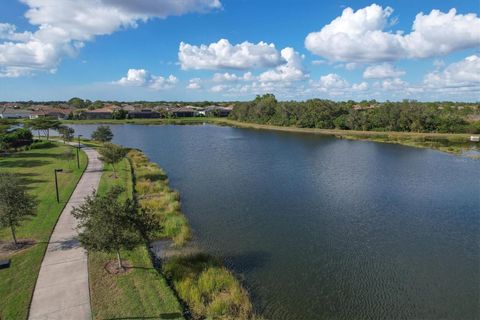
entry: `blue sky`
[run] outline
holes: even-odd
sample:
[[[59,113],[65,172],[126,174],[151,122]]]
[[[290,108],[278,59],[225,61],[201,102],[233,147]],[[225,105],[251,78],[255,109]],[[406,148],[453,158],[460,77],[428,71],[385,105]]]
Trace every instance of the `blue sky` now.
[[[479,55],[480,25],[478,1],[468,1],[343,1],[191,0],[180,3],[173,0],[141,0],[127,4],[112,0],[3,0],[0,12],[0,100],[61,100],[76,96],[91,99],[140,100],[246,100],[266,92],[273,92],[281,99],[304,99],[316,97],[338,100],[355,99],[399,100],[403,99],[480,101],[480,59]]]

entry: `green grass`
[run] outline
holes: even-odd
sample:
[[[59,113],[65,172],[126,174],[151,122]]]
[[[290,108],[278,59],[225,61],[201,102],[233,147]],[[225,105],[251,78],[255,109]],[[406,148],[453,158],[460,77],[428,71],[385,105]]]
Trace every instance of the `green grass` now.
[[[77,169],[76,160],[67,161],[62,159],[62,155],[65,150],[72,147],[58,143],[51,143],[43,144],[42,148],[19,152],[6,156],[0,156],[0,170],[14,173],[22,178],[30,193],[35,196],[38,202],[37,215],[29,220],[25,221],[17,230],[17,238],[34,238],[38,243],[30,248],[10,256],[11,262],[11,268],[0,270],[0,319],[26,319],[30,302],[43,257],[50,237],[58,217],[73,191],[87,164],[87,156],[81,151],[81,168]],[[54,168],[63,168],[64,172],[58,174],[59,191],[61,202],[57,205],[54,188]],[[11,241],[10,229],[4,227],[0,232],[0,241]]]
[[[104,267],[107,262],[115,259],[114,254],[95,252],[89,252],[88,259],[92,309],[94,319],[140,319],[144,318],[161,319],[183,319],[181,307],[173,292],[168,286],[164,277],[154,268],[145,245],[132,250],[121,252],[123,261],[128,261],[133,267],[128,273],[121,275],[112,275],[106,272]],[[132,198],[133,186],[130,163],[125,158],[118,166],[117,172],[118,178],[114,180],[111,166],[105,166],[99,187],[98,192],[104,195],[113,185],[119,185],[124,187],[126,191],[122,198]]]
[[[164,265],[164,270],[168,278],[172,280],[175,288],[179,295],[188,305],[192,314],[194,319],[257,319],[252,310],[252,305],[249,299],[247,292],[243,289],[238,281],[220,262],[208,255],[202,254],[194,254],[196,255],[179,256],[168,259]]]
[[[161,231],[156,234],[156,238],[169,238],[178,246],[184,245],[189,239],[191,235],[191,231],[187,219],[181,212],[180,199],[178,192],[174,191],[169,187],[168,178],[164,171],[155,164],[150,162],[146,156],[141,152],[136,150],[131,150],[128,155],[131,160],[134,169],[136,180],[135,190],[140,207],[156,214],[159,218],[163,227]]]

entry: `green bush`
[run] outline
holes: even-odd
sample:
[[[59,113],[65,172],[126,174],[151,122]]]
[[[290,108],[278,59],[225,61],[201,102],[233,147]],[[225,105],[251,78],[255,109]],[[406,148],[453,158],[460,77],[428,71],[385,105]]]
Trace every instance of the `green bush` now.
[[[219,261],[210,256],[203,254],[197,254],[188,256],[179,256],[169,259],[164,265],[164,271],[169,279],[173,282],[180,297],[188,304],[195,320],[205,318],[209,319],[254,319],[253,309],[247,293],[241,286],[238,280],[227,270],[223,267]]]

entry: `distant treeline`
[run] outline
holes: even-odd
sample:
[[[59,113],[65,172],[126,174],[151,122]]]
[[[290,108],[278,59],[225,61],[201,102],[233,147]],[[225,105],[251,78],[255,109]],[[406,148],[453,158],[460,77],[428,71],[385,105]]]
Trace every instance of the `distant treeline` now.
[[[341,102],[336,102],[328,100],[314,99],[301,102],[292,101],[278,102],[273,94],[265,94],[250,102],[238,103],[230,114],[229,118],[240,121],[281,126],[293,126],[307,128],[334,129],[374,131],[440,132],[445,133],[480,133],[480,111],[478,105],[474,104],[442,103],[425,103],[409,100],[398,102],[387,102],[379,103],[374,100],[357,103],[353,101]]]

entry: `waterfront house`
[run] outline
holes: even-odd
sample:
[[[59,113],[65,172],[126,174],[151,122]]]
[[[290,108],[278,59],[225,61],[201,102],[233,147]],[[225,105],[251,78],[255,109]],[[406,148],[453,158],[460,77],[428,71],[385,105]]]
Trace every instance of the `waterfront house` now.
[[[480,142],[480,136],[476,136],[472,135],[471,137],[470,135],[470,141],[473,142]]]
[[[141,118],[145,119],[152,118],[160,118],[160,113],[158,112],[153,111],[149,109],[142,109],[140,110],[129,111],[128,114],[128,118],[132,118],[130,119],[137,118]]]
[[[67,108],[53,108],[46,106],[41,106],[43,107],[38,107],[33,110],[30,114],[30,119],[34,119],[43,117],[56,118],[59,120],[62,120],[67,119],[72,112],[74,110]]]
[[[233,108],[233,106],[230,106],[226,107],[211,105],[213,106],[208,106],[205,110],[205,115],[208,116],[222,117],[226,117],[229,115]]]
[[[122,104],[121,107],[122,110],[129,112],[135,112],[136,110],[137,109],[133,106],[129,104]]]
[[[17,108],[5,107],[0,107],[0,118],[3,119],[26,119],[30,118],[30,116],[31,112],[27,110]]]
[[[190,106],[185,106],[187,107],[180,107],[172,109],[169,111],[173,117],[194,117],[198,115],[198,111],[194,109],[194,108]]]
[[[88,110],[83,113],[83,116],[87,119],[112,119],[114,108],[111,106],[101,108],[92,110]]]

